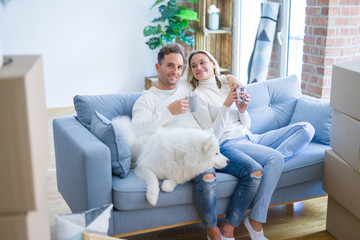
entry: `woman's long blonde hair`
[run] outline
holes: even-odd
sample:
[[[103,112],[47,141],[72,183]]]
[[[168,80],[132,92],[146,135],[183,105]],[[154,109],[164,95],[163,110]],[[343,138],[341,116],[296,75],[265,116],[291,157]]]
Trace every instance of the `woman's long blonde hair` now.
[[[217,85],[220,89],[221,88],[220,75],[220,68],[218,63],[214,57],[208,52],[204,50],[200,50],[192,52],[191,52],[188,57],[187,65],[188,64],[186,71],[186,75],[188,84],[195,90],[196,88],[199,84],[199,80],[197,80],[194,76],[192,72],[191,65],[191,60],[193,56],[199,53],[203,53],[203,54],[207,55],[211,62],[215,63],[215,67],[214,72],[216,80]]]

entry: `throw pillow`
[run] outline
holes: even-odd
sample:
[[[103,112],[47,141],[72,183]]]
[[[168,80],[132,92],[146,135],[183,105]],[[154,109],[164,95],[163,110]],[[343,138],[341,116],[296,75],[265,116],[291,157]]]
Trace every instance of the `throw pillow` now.
[[[130,170],[131,160],[131,153],[130,148],[125,138],[119,129],[113,125],[111,121],[95,110],[92,119],[90,129],[92,133],[110,149],[111,156],[112,172],[116,175],[120,176],[120,178],[125,178]]]
[[[303,121],[308,122],[314,127],[315,131],[314,140],[324,144],[329,145],[330,143],[330,139],[332,116],[332,109],[330,106],[329,102],[324,101],[310,97],[304,96],[297,101],[293,115],[290,121],[290,124]]]
[[[76,95],[73,100],[75,109],[77,114],[77,118],[89,131],[92,117],[94,111],[100,111],[106,118],[111,119],[117,116],[122,115],[132,116],[132,108],[137,98],[142,94],[138,92],[133,93],[115,94],[91,95]]]
[[[96,208],[86,211],[69,214],[55,215],[58,236],[58,240],[83,240],[83,232],[102,234],[106,235],[108,231],[109,225],[109,220],[111,215],[111,211],[113,207],[113,204],[109,204],[102,207]]]
[[[123,239],[117,238],[101,235],[92,233],[88,233],[84,232],[83,235],[83,239],[86,240],[125,240]]]

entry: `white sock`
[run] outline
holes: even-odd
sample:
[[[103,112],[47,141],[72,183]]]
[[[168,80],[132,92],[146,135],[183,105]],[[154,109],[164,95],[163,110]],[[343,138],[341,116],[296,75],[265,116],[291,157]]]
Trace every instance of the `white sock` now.
[[[249,233],[250,236],[252,240],[269,240],[264,236],[263,229],[260,230],[262,231],[255,231],[250,224],[249,220],[249,216],[246,216],[244,220],[244,224]]]

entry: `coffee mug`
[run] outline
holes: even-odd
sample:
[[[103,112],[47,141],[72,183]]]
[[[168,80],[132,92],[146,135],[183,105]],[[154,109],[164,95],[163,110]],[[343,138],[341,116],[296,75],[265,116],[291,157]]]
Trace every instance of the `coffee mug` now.
[[[187,98],[189,102],[189,106],[190,112],[195,112],[197,108],[197,105],[198,95],[192,94],[191,95],[187,95],[186,98]]]

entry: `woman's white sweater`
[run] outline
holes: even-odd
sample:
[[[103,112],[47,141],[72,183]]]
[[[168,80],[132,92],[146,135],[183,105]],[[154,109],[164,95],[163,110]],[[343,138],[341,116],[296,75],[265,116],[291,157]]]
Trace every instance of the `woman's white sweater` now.
[[[192,113],[193,115],[201,127],[205,129],[213,128],[215,136],[222,142],[226,140],[245,136],[251,134],[249,130],[251,123],[250,117],[247,111],[240,113],[234,103],[229,107],[227,107],[223,104],[230,90],[228,84],[222,84],[220,90],[217,86],[215,76],[207,80],[203,80],[199,81],[199,86],[193,92],[198,95],[198,100],[197,111]],[[220,76],[222,78],[226,78],[226,76]],[[226,82],[222,79],[221,78],[221,82]]]

